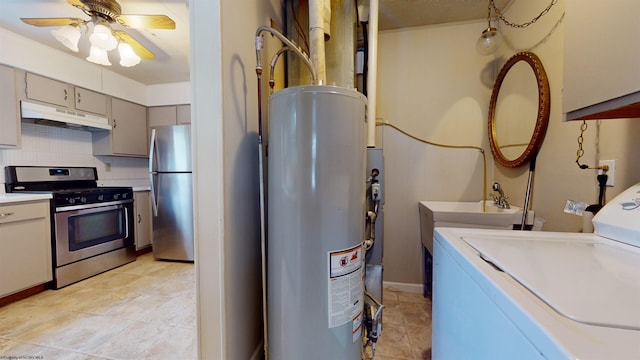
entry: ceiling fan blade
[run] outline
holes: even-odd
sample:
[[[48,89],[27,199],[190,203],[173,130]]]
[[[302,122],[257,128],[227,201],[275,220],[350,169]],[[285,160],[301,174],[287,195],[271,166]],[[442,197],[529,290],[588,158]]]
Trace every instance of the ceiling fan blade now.
[[[163,29],[175,29],[175,23],[172,19],[167,16],[163,15],[141,15],[121,14],[116,17],[116,21],[125,27],[136,28]]]
[[[58,26],[62,26],[74,24],[80,24],[85,22],[84,20],[77,18],[20,18],[24,23],[35,26],[41,27]]]
[[[67,0],[67,2],[73,6],[77,7],[84,10],[89,10],[89,7],[84,4],[81,0]]]
[[[130,45],[136,54],[142,58],[148,60],[155,58],[155,55],[136,40],[124,31],[118,30],[114,30],[113,33],[115,37],[124,42]]]

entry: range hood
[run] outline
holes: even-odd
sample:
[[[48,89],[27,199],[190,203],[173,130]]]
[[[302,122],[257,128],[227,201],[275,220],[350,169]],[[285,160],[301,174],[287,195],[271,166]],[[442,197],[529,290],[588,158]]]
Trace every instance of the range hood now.
[[[21,117],[23,121],[33,122],[37,124],[69,128],[75,128],[79,130],[94,131],[103,131],[112,129],[107,117],[103,117],[74,111],[73,110],[61,109],[55,107],[23,101],[21,101]]]

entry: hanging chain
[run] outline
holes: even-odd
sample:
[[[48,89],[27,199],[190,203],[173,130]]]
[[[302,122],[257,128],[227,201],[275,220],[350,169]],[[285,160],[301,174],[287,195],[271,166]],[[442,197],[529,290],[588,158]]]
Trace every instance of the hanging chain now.
[[[580,159],[584,154],[583,145],[584,139],[583,135],[587,128],[587,123],[583,119],[583,123],[581,125],[580,130],[580,134],[577,139],[578,145],[578,149],[576,154],[577,156],[576,160],[576,164],[582,169],[584,169],[588,168],[588,165],[581,165],[580,163]]]
[[[543,16],[549,12],[553,5],[557,4],[557,0],[552,0],[549,4],[539,15],[535,17],[530,21],[525,23],[519,24],[512,23],[508,21],[497,7],[494,2],[494,0],[489,0],[490,5],[494,10],[498,17],[507,25],[511,27],[518,28],[524,28],[536,22]]]

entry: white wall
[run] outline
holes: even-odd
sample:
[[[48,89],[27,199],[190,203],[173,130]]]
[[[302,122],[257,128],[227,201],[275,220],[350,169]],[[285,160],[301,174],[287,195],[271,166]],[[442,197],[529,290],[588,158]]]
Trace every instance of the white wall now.
[[[475,54],[475,41],[486,26],[486,22],[447,25],[382,32],[380,38],[379,90],[378,117],[397,125],[414,135],[434,142],[483,146],[486,150],[488,167],[487,186],[499,181],[513,204],[523,206],[529,170],[528,164],[516,169],[508,169],[494,163],[487,142],[488,105],[495,76],[507,59],[518,51],[531,50],[540,57],[548,75],[551,91],[551,113],[547,134],[539,155],[535,172],[532,203],[538,217],[545,219],[544,230],[581,232],[582,218],[564,213],[565,202],[569,199],[597,203],[596,171],[579,169],[575,163],[580,122],[563,122],[561,105],[564,32],[562,20],[564,1],[559,0],[549,13],[534,24],[524,29],[509,28],[500,23],[499,29],[507,42],[496,55],[484,57]],[[420,238],[417,204],[418,200],[481,200],[480,158],[465,158],[455,151],[437,149],[428,145],[423,145],[398,134],[390,135],[394,130],[380,128],[385,157],[386,185],[385,228],[385,281],[420,284],[421,264],[418,253]],[[616,186],[607,190],[608,199],[640,180],[640,151],[633,145],[640,136],[640,119],[619,119],[588,123],[583,145],[585,152],[582,162],[594,166],[599,159],[617,159]],[[536,2],[513,2],[506,12],[507,19],[517,23],[526,22],[539,13],[547,4]],[[459,167],[467,167],[468,171],[461,171]]]
[[[534,52],[540,57],[549,78],[551,93],[551,112],[548,130],[536,164],[536,168],[532,206],[538,216],[546,220],[544,230],[577,232],[582,230],[582,218],[563,212],[567,199],[583,201],[592,204],[597,203],[598,193],[596,171],[579,169],[575,161],[581,122],[562,122],[562,100],[564,25],[561,20],[564,12],[564,0],[559,0],[549,13],[535,24],[525,29],[513,29],[500,24],[499,30],[504,34],[506,46],[501,49],[500,65],[516,52],[525,50]],[[640,136],[640,119],[614,119],[601,121],[588,121],[583,144],[585,154],[581,161],[592,166],[597,165],[597,159],[617,159],[616,182],[615,187],[607,189],[607,198],[610,199],[628,187],[640,181],[640,152],[634,144]],[[495,179],[500,182],[516,204],[523,204],[528,175],[528,164],[518,169],[507,169],[500,166],[496,167]],[[547,5],[534,2],[514,2],[508,9],[505,15],[516,22],[524,22],[529,20]]]
[[[494,70],[492,59],[475,53],[475,41],[484,26],[481,22],[471,22],[413,28],[380,32],[379,42],[378,95],[377,118],[395,125],[415,136],[439,144],[488,148],[486,117],[491,90],[482,80],[488,77],[492,81]],[[378,126],[379,145],[384,148],[385,174],[385,198],[384,251],[385,281],[417,284],[421,284],[421,253],[418,206],[420,200],[478,201],[483,197],[484,163],[482,153],[475,149],[452,149],[427,145],[401,134],[392,128]],[[492,157],[487,153],[487,169],[491,177]]]
[[[200,359],[240,359],[259,358],[261,354],[262,324],[260,271],[258,172],[257,115],[254,37],[257,28],[272,19],[283,29],[282,1],[247,0],[228,2],[195,0],[190,3],[192,34],[192,106],[196,161],[195,182],[196,199],[197,271],[199,298],[199,325]],[[280,44],[266,35],[267,42],[262,63],[266,65]],[[268,93],[266,86],[262,93]]]

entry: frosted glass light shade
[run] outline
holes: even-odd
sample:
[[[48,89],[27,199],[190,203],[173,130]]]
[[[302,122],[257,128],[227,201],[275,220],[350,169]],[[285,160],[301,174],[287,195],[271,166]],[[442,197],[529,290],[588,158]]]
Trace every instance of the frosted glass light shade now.
[[[108,56],[107,51],[103,49],[96,46],[92,45],[90,49],[90,54],[86,59],[86,60],[96,64],[110,66],[111,64],[108,58]]]
[[[483,55],[488,55],[493,53],[497,50],[500,45],[502,41],[501,37],[496,28],[492,27],[488,27],[488,28],[484,30],[479,38],[476,43],[476,48],[477,52]]]
[[[141,59],[133,50],[129,44],[125,43],[120,43],[118,46],[120,57],[120,65],[124,67],[129,67],[134,66],[140,63]]]
[[[79,52],[78,45],[81,34],[80,30],[77,26],[69,25],[65,26],[51,31],[55,38],[65,46],[74,52]]]
[[[94,30],[90,37],[90,41],[93,46],[98,47],[104,50],[109,51],[115,49],[118,44],[117,39],[113,35],[109,27],[105,25],[99,23],[94,26]]]

